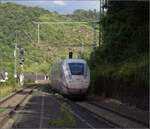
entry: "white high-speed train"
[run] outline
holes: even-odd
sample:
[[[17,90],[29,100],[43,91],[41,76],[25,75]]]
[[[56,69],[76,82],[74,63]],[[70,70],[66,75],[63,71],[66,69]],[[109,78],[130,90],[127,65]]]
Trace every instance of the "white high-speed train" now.
[[[74,97],[82,95],[86,95],[89,87],[90,79],[90,71],[88,65],[86,61],[82,59],[66,59],[53,65],[51,69],[51,88],[55,90],[61,94],[72,96]]]

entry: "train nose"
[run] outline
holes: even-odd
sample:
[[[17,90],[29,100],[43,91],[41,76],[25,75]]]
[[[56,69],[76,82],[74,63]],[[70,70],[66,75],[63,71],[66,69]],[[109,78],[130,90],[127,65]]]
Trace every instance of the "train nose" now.
[[[83,94],[87,92],[88,88],[68,88],[68,92],[72,94]]]
[[[80,78],[76,78],[75,80],[80,80]]]

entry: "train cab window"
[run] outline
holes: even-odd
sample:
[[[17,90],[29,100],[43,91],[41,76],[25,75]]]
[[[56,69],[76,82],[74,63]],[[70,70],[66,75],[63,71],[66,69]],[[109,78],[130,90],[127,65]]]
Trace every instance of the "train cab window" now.
[[[72,75],[84,75],[84,64],[82,63],[69,63],[69,67]]]

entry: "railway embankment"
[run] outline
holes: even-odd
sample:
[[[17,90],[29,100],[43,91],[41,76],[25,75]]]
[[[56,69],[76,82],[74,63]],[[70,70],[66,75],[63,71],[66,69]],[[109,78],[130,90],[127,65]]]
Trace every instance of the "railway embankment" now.
[[[0,100],[1,102],[3,98],[4,99],[17,91],[21,90],[23,87],[19,84],[18,80],[12,77],[8,77],[10,78],[5,82],[0,82]]]
[[[0,111],[1,109],[0,118],[0,128],[2,128],[7,122],[10,118],[15,112],[18,107],[20,107],[20,106],[25,100],[28,96],[33,91],[34,87],[26,88],[28,87],[24,88],[23,89],[12,94],[0,101]]]
[[[119,65],[115,64],[109,65],[101,65],[99,66],[93,70],[91,70],[91,84],[90,91],[88,92],[94,96],[102,96],[105,98],[110,98],[118,100],[127,105],[136,107],[137,108],[147,111],[149,110],[149,68],[148,57],[146,54],[143,56],[139,57],[138,61],[134,62],[135,61],[130,61],[126,62],[123,64]]]

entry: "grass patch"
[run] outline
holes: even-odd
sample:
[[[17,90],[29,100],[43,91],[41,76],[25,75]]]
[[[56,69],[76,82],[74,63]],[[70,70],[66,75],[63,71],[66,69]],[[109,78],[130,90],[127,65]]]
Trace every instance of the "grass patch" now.
[[[57,93],[55,95],[58,99],[62,99],[65,98],[61,95]]]
[[[13,116],[14,123],[17,119],[17,117],[16,116],[14,118]]]
[[[2,97],[2,98],[6,96],[7,96],[13,92],[18,90],[22,88],[20,85],[12,86],[14,85],[10,86],[4,85],[6,86],[1,86],[0,89],[0,97]]]
[[[5,110],[4,109],[0,109],[0,114],[4,112]]]
[[[119,100],[111,98],[108,98],[104,100],[106,103],[110,103],[110,102],[118,104],[122,104],[123,103]]]
[[[57,118],[54,120],[49,121],[50,126],[51,125],[66,126],[76,127],[76,122],[74,116],[71,112],[71,109],[69,105],[65,102],[65,104],[64,102],[61,106],[61,112],[64,114],[62,118]]]
[[[17,91],[22,88],[22,86],[18,84],[18,80],[13,77],[9,77],[9,78],[6,82],[0,83],[0,97],[2,98],[9,95],[11,93],[15,91]]]

